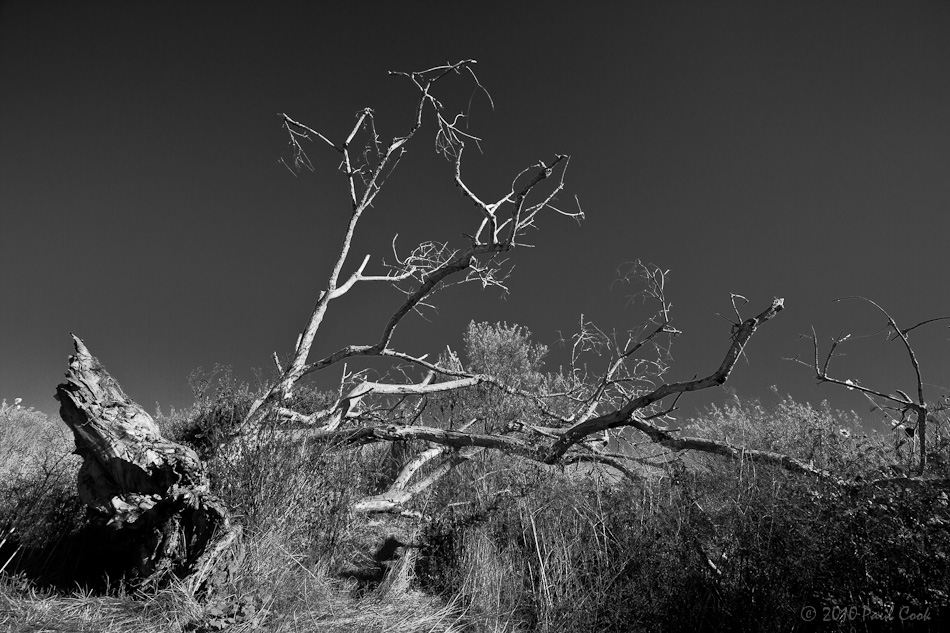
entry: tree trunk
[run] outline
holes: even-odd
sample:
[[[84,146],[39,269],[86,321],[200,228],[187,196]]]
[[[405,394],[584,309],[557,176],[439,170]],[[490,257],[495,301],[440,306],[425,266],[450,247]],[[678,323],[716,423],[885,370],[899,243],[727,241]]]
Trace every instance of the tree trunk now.
[[[240,561],[242,552],[240,526],[232,523],[226,506],[210,493],[208,480],[198,456],[190,448],[164,439],[152,417],[127,396],[78,337],[73,336],[77,354],[70,356],[66,382],[57,386],[56,398],[60,403],[60,416],[74,433],[77,454],[83,458],[77,481],[79,498],[90,508],[96,523],[106,529],[128,578],[137,582],[163,584],[173,576],[184,580],[195,593],[206,594],[228,579]]]

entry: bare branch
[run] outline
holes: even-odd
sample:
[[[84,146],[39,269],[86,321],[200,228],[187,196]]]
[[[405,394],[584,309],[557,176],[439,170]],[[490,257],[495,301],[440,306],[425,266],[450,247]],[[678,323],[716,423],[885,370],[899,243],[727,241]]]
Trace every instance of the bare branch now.
[[[572,446],[588,435],[607,429],[631,425],[657,441],[671,439],[666,432],[644,422],[634,414],[671,395],[710,388],[724,384],[748,341],[760,325],[768,321],[784,308],[784,300],[777,297],[768,308],[758,315],[745,321],[735,328],[732,344],[729,348],[718,370],[705,378],[676,383],[666,383],[651,391],[632,400],[621,408],[613,412],[579,422],[565,432],[544,458],[545,463],[554,463]]]
[[[361,427],[350,429],[338,429],[334,431],[325,431],[301,429],[288,432],[287,436],[305,438],[316,443],[335,445],[363,445],[383,441],[420,440],[455,448],[471,448],[476,447],[492,449],[538,461],[537,449],[534,445],[520,438],[504,435],[469,433],[424,426],[404,426],[390,425],[383,427]]]
[[[291,135],[291,141],[298,150],[302,152],[302,149],[297,141],[298,138],[309,139],[308,134],[311,134],[323,141],[332,148],[341,153],[343,148],[339,148],[323,135],[315,130],[293,119],[285,113],[280,113],[284,120],[284,126]],[[296,131],[303,130],[303,133]]]
[[[908,333],[920,326],[937,321],[944,320],[950,317],[940,317],[923,321],[905,329],[901,329],[894,318],[876,302],[861,296],[838,298],[834,301],[861,300],[871,305],[887,318],[887,326],[893,333],[887,340],[901,339],[915,374],[917,390],[916,401],[902,391],[896,390],[897,396],[882,391],[868,388],[851,379],[838,379],[828,376],[828,368],[838,346],[850,338],[850,334],[835,338],[823,364],[819,370],[819,354],[816,333],[812,335],[815,351],[814,369],[819,382],[826,382],[846,387],[850,390],[856,390],[868,397],[876,408],[880,408],[892,421],[894,428],[902,427],[905,423],[908,414],[912,411],[916,413],[917,423],[916,435],[919,439],[919,456],[918,473],[923,476],[927,463],[927,423],[930,407],[925,399],[920,365],[915,352],[909,341]],[[901,418],[899,422],[886,411],[887,407],[874,400],[876,398],[881,401],[894,403],[899,406],[893,409],[901,411]]]
[[[899,328],[895,320],[880,305],[873,301],[864,297],[856,296],[837,299],[834,301],[840,301],[856,299],[865,301],[879,310],[887,319],[889,324],[901,338],[915,372],[917,381],[918,393],[918,404],[924,407],[925,403],[923,392],[923,385],[921,376],[919,363],[907,337],[907,333]]]
[[[917,328],[930,323],[945,320],[950,320],[950,316],[944,316],[925,320],[903,330],[902,332],[905,336],[911,331]]]
[[[423,281],[417,289],[410,294],[406,300],[394,313],[385,327],[377,346],[382,349],[388,346],[394,330],[403,317],[428,295],[445,279],[469,268],[477,255],[496,253],[508,250],[510,246],[498,244],[494,245],[475,245],[468,248],[461,254],[449,260],[425,276]]]
[[[598,463],[610,466],[618,471],[625,477],[632,482],[639,482],[643,480],[643,477],[632,471],[623,464],[621,460],[611,457],[594,453],[578,453],[567,456],[562,462],[566,465],[581,463]]]

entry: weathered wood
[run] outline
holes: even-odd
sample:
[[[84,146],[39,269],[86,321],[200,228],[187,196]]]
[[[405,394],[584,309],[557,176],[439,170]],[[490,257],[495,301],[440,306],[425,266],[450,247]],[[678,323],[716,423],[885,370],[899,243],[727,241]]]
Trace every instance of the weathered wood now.
[[[231,522],[229,511],[223,502],[210,493],[209,482],[199,458],[191,448],[164,439],[153,419],[125,393],[78,337],[73,336],[76,354],[70,356],[66,382],[57,386],[56,397],[60,404],[60,416],[74,433],[77,454],[83,458],[77,484],[79,497],[91,510],[97,522],[112,532],[117,556],[124,556],[128,577],[137,581],[163,583],[173,576],[185,580],[196,593],[208,593],[228,577],[241,557],[241,527]]]

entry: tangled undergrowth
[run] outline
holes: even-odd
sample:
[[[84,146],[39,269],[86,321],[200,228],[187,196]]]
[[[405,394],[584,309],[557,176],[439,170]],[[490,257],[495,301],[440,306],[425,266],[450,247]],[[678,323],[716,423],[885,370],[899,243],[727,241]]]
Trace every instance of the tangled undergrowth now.
[[[77,463],[57,422],[33,410],[4,406],[0,425],[0,446],[4,467],[0,484],[0,567],[0,624],[5,630],[170,631],[658,631],[806,630],[805,608],[835,614],[854,605],[864,618],[834,621],[817,630],[875,630],[888,616],[902,613],[931,618],[907,623],[924,631],[937,622],[950,601],[950,490],[893,479],[893,483],[844,487],[743,460],[727,461],[709,456],[671,455],[664,468],[644,469],[642,481],[632,482],[606,470],[539,466],[488,452],[458,468],[424,500],[428,523],[353,514],[349,505],[360,496],[378,491],[393,450],[387,444],[340,450],[295,444],[264,434],[235,461],[214,453],[215,434],[226,430],[252,402],[253,390],[224,373],[189,409],[158,416],[164,432],[201,450],[216,488],[246,528],[244,567],[225,595],[200,603],[179,585],[135,595],[115,576],[94,582],[81,573],[93,550],[85,535],[85,512],[74,495]],[[697,433],[741,439],[748,447],[787,452],[852,480],[872,481],[909,471],[910,462],[884,434],[862,434],[856,416],[781,398],[773,407],[737,398],[691,422]],[[945,445],[936,442],[931,476],[947,478]],[[391,557],[378,557],[381,534],[400,546]],[[311,391],[296,404],[320,408],[326,398]],[[399,568],[406,582],[385,582]]]

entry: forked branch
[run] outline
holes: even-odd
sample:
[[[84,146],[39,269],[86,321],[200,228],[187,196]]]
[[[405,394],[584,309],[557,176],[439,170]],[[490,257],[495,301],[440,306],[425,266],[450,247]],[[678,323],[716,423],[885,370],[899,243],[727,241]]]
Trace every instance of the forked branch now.
[[[893,394],[861,385],[858,381],[850,378],[843,379],[830,376],[829,368],[839,346],[850,339],[850,335],[833,338],[829,351],[821,361],[818,339],[813,327],[811,335],[803,337],[810,339],[813,345],[814,359],[812,363],[805,363],[799,359],[791,359],[812,368],[819,383],[830,383],[860,392],[882,409],[891,408],[901,412],[901,420],[895,424],[895,428],[902,426],[909,413],[915,415],[917,421],[916,428],[913,432],[917,439],[919,451],[918,474],[924,475],[927,465],[927,421],[930,414],[930,406],[925,399],[924,384],[919,361],[909,339],[909,333],[917,328],[930,323],[950,319],[950,317],[939,317],[922,321],[913,326],[902,329],[891,315],[877,303],[865,297],[855,296],[839,299],[835,301],[856,300],[863,301],[871,305],[885,317],[889,341],[900,339],[905,350],[914,373],[916,386],[916,400],[899,389]]]
[[[405,316],[425,304],[426,299],[451,279],[477,280],[486,285],[502,285],[503,274],[498,271],[497,256],[515,247],[517,236],[534,224],[536,214],[546,208],[578,218],[582,213],[565,213],[551,204],[563,186],[567,156],[557,155],[550,165],[539,161],[530,180],[514,193],[492,205],[485,204],[461,178],[461,159],[466,143],[480,140],[459,127],[468,114],[449,115],[443,103],[432,94],[434,86],[449,75],[467,74],[473,80],[477,91],[486,92],[473,71],[474,60],[465,60],[416,72],[392,72],[410,80],[420,92],[409,131],[386,144],[381,142],[376,132],[374,111],[368,108],[361,110],[353,127],[343,142],[336,144],[327,136],[285,114],[282,125],[288,134],[295,168],[312,168],[312,164],[303,147],[303,141],[317,139],[341,155],[341,168],[345,177],[351,203],[350,216],[337,257],[303,331],[298,338],[289,364],[285,367],[274,358],[280,377],[266,394],[255,402],[234,437],[260,425],[264,418],[278,410],[284,419],[298,419],[280,403],[291,396],[295,383],[303,377],[352,357],[395,355],[389,347],[395,329]],[[474,238],[469,246],[458,251],[426,242],[392,268],[390,274],[374,275],[364,273],[371,257],[366,255],[356,270],[341,283],[342,271],[347,262],[357,227],[364,214],[373,204],[386,181],[406,151],[406,146],[423,126],[423,114],[428,107],[436,115],[436,149],[454,163],[456,182],[466,196],[482,209],[485,217],[475,234],[480,236],[487,220],[493,225],[487,243]],[[358,283],[365,281],[384,282],[394,285],[413,281],[416,286],[405,290],[406,298],[395,310],[375,344],[347,346],[315,362],[308,362],[311,348],[331,301],[341,297]],[[537,203],[525,205],[541,182],[551,177],[561,164],[559,183]],[[506,204],[513,207],[509,240],[499,240],[497,214]],[[361,146],[357,140],[366,137]]]

